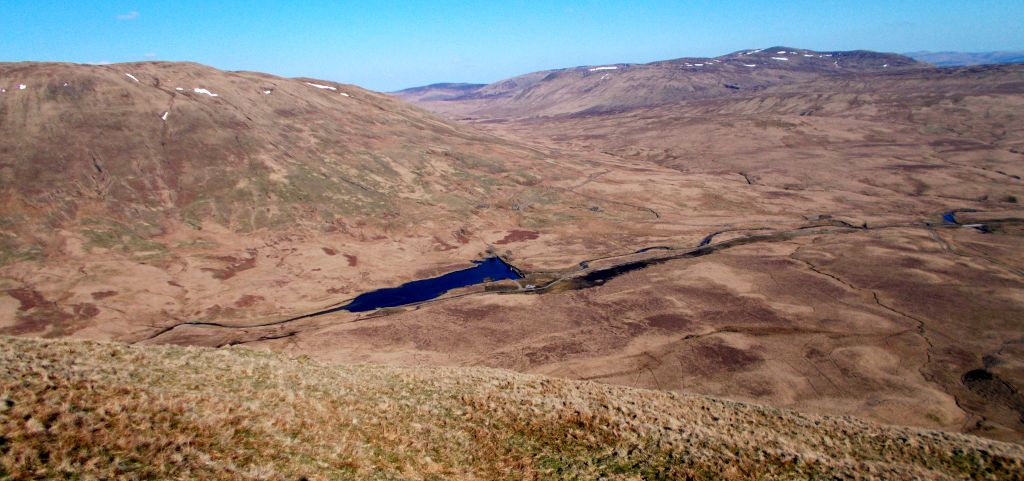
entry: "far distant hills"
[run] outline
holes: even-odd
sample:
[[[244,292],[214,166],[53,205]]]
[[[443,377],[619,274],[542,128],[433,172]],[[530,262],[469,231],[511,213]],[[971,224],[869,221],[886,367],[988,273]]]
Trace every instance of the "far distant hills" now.
[[[989,64],[1013,64],[1024,63],[1024,51],[971,52],[952,52],[948,51],[942,52],[919,51],[904,54],[919,61],[930,63],[940,67],[959,66],[965,66]]]
[[[932,66],[904,55],[866,51],[818,51],[791,47],[777,46],[763,49],[743,50],[713,58],[688,57],[642,64],[623,63],[575,67],[534,72],[486,85],[444,83],[402,90],[393,94],[436,112],[459,118],[507,118],[609,112],[641,107],[669,104],[687,100],[708,99],[743,94],[776,85],[841,75],[927,68]]]

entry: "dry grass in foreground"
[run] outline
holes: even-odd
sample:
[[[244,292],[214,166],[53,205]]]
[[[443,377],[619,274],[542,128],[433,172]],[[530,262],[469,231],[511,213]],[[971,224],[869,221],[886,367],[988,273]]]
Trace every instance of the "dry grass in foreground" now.
[[[820,417],[706,398],[470,368],[407,368],[380,366],[330,366],[242,349],[144,347],[86,342],[0,338],[0,479],[794,479],[1024,479],[1024,448],[969,436],[874,425],[847,418]]]

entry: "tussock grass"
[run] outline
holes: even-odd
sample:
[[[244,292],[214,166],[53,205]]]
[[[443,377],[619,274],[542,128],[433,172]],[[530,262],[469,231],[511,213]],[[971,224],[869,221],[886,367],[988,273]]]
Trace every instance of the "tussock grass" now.
[[[1024,479],[1024,448],[962,435],[879,426],[845,418],[826,418],[706,398],[472,368],[408,368],[381,366],[330,366],[242,349],[144,347],[77,341],[0,338],[0,479],[10,479],[534,479]]]

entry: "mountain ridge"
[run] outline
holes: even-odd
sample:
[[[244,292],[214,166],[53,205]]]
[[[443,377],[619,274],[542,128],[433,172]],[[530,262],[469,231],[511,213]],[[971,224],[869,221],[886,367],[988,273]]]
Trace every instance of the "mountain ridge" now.
[[[788,47],[777,46],[768,48],[742,50],[711,58],[686,57],[640,64],[617,63],[594,66],[580,66],[527,73],[475,88],[467,87],[457,90],[424,86],[391,93],[436,112],[459,118],[522,117],[608,111],[665,104],[686,100],[720,97],[779,84],[850,73],[925,68],[929,65],[901,55],[860,50],[848,51],[818,51]]]

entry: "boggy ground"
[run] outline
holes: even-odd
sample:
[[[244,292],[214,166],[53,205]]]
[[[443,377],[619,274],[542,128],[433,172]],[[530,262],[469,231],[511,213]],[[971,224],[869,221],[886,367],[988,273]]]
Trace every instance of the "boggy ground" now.
[[[262,346],[298,354],[312,352],[331,360],[491,366],[627,385],[714,395],[822,413],[852,414],[885,422],[965,431],[1002,439],[1020,440],[1022,400],[1015,386],[1020,384],[1022,281],[1011,269],[972,254],[970,244],[983,235],[972,229],[939,230],[900,228],[879,232],[872,231],[803,237],[783,241],[740,246],[693,259],[681,259],[623,275],[595,288],[546,294],[482,294],[428,304],[382,317],[358,318],[342,316],[247,333],[251,337],[288,332],[289,338],[262,342]],[[193,336],[210,336],[210,329],[196,327]],[[994,242],[1019,243],[1019,237]]]

